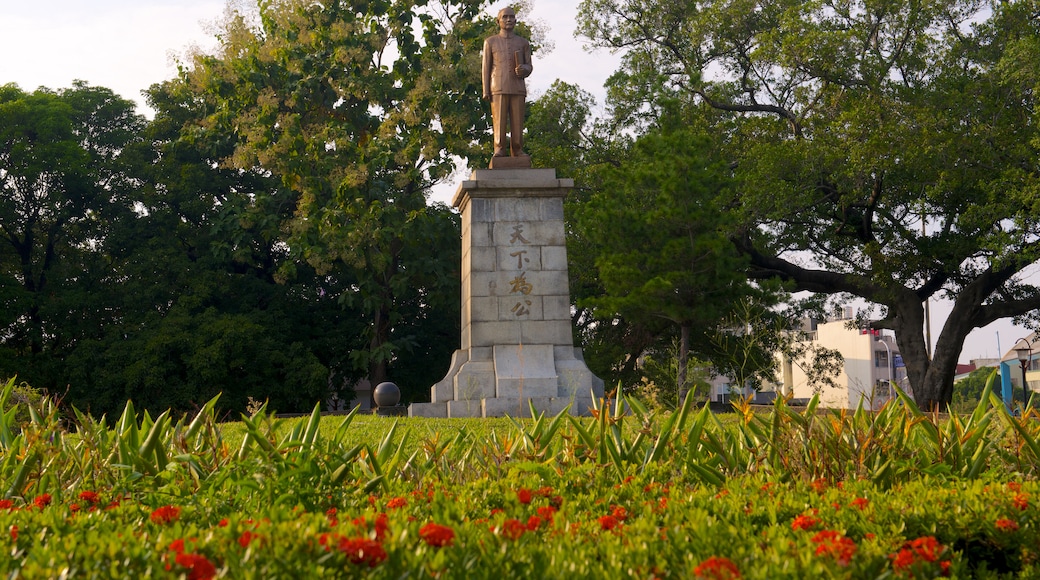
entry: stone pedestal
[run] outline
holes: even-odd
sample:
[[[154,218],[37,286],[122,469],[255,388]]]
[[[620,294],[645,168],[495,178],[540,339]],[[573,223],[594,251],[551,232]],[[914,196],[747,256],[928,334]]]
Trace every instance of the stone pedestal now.
[[[461,348],[454,353],[448,374],[431,388],[431,403],[413,403],[408,410],[411,416],[450,417],[529,416],[529,400],[537,410],[555,414],[570,404],[572,414],[587,414],[594,398],[603,397],[604,383],[592,374],[573,344],[563,210],[563,200],[574,180],[557,178],[554,169],[480,169],[460,185],[452,202],[462,216],[462,327]]]

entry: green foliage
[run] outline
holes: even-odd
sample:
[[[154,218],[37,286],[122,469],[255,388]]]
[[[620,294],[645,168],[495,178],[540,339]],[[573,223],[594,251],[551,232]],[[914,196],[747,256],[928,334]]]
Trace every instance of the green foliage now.
[[[997,368],[983,367],[972,371],[968,376],[954,384],[953,398],[951,404],[951,409],[957,412],[969,412],[977,406],[983,395],[985,388],[991,377],[1000,372]],[[998,375],[994,380],[1000,380]]]
[[[634,574],[682,578],[703,573],[715,558],[725,558],[746,577],[931,577],[1026,578],[1036,576],[1040,537],[1038,421],[1032,408],[1025,418],[1012,417],[992,394],[992,380],[972,415],[941,420],[922,414],[904,394],[875,414],[860,408],[854,412],[792,411],[779,399],[771,412],[760,414],[743,404],[735,406],[735,421],[721,421],[706,407],[695,409],[691,397],[675,413],[653,413],[631,397],[595,407],[593,418],[537,414],[527,420],[411,420],[352,415],[322,418],[317,410],[298,420],[278,421],[264,408],[234,424],[217,424],[214,398],[192,419],[138,413],[130,402],[112,427],[78,412],[69,433],[47,399],[26,406],[32,419],[16,434],[11,428],[14,409],[0,416],[0,528],[10,549],[0,551],[0,567],[27,578],[52,577],[61,570],[80,576],[177,574],[228,577],[367,575],[382,577],[431,574],[452,578],[515,575],[614,577]],[[8,401],[14,386],[9,381],[0,398]]]
[[[756,279],[779,278],[797,290],[824,294],[839,302],[856,296],[881,307],[881,317],[874,327],[895,329],[916,399],[927,407],[942,408],[951,401],[953,369],[967,333],[998,319],[1015,316],[1036,320],[1040,290],[1021,274],[1040,257],[1036,196],[1040,176],[1035,99],[1040,73],[1033,58],[1040,37],[1036,1],[994,5],[963,0],[834,4],[780,0],[761,3],[616,0],[586,0],[580,12],[597,16],[582,20],[578,29],[593,45],[622,52],[622,66],[609,80],[610,107],[617,118],[637,134],[651,133],[678,108],[710,129],[716,151],[730,164],[735,182],[728,207],[739,224],[728,235],[750,262],[749,274]],[[922,336],[923,302],[932,296],[952,299],[954,308],[930,357]]]
[[[478,140],[487,126],[479,101],[479,45],[491,21],[476,18],[482,2],[448,1],[432,4],[402,0],[357,6],[335,2],[258,2],[255,23],[244,13],[233,13],[223,25],[220,51],[214,55],[197,55],[178,83],[172,83],[168,90],[185,91],[206,105],[182,126],[182,133],[231,144],[219,153],[220,164],[251,173],[270,174],[280,183],[276,195],[290,198],[292,211],[277,221],[292,258],[280,264],[278,277],[292,279],[303,264],[337,281],[336,296],[344,307],[360,313],[365,323],[349,346],[349,373],[362,373],[374,384],[388,379],[388,366],[412,353],[422,321],[440,316],[451,321],[456,295],[448,291],[457,278],[458,226],[446,210],[426,207],[426,196],[431,186],[451,174],[454,156],[473,157],[480,153]],[[434,333],[444,332],[446,326],[433,321]],[[444,293],[430,290],[445,285]]]
[[[21,424],[26,423],[31,419],[29,409],[39,407],[43,400],[43,395],[39,390],[35,389],[25,382],[16,382],[17,377],[12,377],[3,384],[2,404],[0,404],[0,413],[6,416],[9,412],[13,413],[7,423],[11,429],[17,429]]]

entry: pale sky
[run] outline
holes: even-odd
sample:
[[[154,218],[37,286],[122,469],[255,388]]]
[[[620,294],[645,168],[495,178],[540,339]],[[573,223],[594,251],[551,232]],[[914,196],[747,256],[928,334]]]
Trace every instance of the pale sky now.
[[[153,84],[176,76],[176,60],[194,45],[205,49],[215,44],[208,25],[223,16],[224,0],[0,0],[0,84],[14,82],[27,92],[43,86],[53,89],[69,87],[75,79],[111,89],[122,97],[135,100],[142,114],[147,114],[140,92]],[[535,55],[535,72],[527,81],[533,98],[541,94],[558,78],[577,85],[596,96],[601,106],[604,99],[603,83],[616,67],[619,59],[607,51],[585,52],[573,35],[579,0],[536,0],[531,14],[518,14],[519,20],[538,21],[549,27],[549,39],[556,45],[552,53]],[[1018,338],[1029,335],[1027,330],[1013,325],[1008,319],[971,333],[959,360],[1000,357],[1001,351],[1008,352]],[[932,309],[933,340],[937,337],[949,308],[937,303]],[[449,202],[455,187],[449,186],[435,190],[433,200]],[[501,7],[497,4],[489,12],[494,13]]]

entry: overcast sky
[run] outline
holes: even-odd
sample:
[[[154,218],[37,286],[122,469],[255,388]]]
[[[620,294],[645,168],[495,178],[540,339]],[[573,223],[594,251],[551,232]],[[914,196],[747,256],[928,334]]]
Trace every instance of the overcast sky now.
[[[140,112],[147,114],[140,92],[149,86],[175,76],[177,60],[193,45],[204,49],[214,45],[210,24],[223,16],[225,1],[219,0],[0,0],[0,84],[14,82],[27,92],[43,86],[54,89],[69,87],[76,78],[109,89],[138,103]],[[619,60],[608,52],[587,53],[573,36],[578,0],[535,0],[532,14],[518,14],[519,20],[539,21],[549,28],[549,39],[556,45],[552,53],[536,55],[534,75],[527,80],[533,97],[542,93],[558,78],[582,87],[603,102],[603,84]],[[984,357],[998,357],[998,332],[1000,350],[1006,352],[1028,332],[1005,321],[974,331],[966,344],[960,361]],[[938,304],[933,307],[933,340],[937,337],[949,307]],[[448,202],[455,187],[449,186],[437,190],[434,199]]]

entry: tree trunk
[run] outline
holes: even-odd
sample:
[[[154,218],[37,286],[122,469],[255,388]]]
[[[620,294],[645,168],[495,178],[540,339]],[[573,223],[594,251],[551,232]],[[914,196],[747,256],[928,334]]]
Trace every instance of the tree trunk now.
[[[957,362],[966,337],[978,324],[978,312],[970,303],[970,299],[963,294],[955,301],[953,309],[938,337],[933,357],[929,360],[924,330],[924,306],[913,293],[907,293],[890,309],[894,314],[891,321],[899,348],[905,362],[912,395],[918,406],[925,411],[946,411],[952,399],[953,383]]]
[[[387,306],[383,305],[376,309],[373,321],[373,333],[370,345],[369,379],[371,388],[370,395],[370,402],[371,408],[375,409],[376,405],[374,398],[375,387],[381,383],[387,381],[387,361],[385,357],[380,355],[383,345],[389,341],[390,335],[390,312]]]
[[[690,327],[687,323],[680,324],[680,340],[678,358],[677,387],[678,397],[677,406],[681,406],[685,400],[688,393],[688,382],[687,371],[689,355]]]

